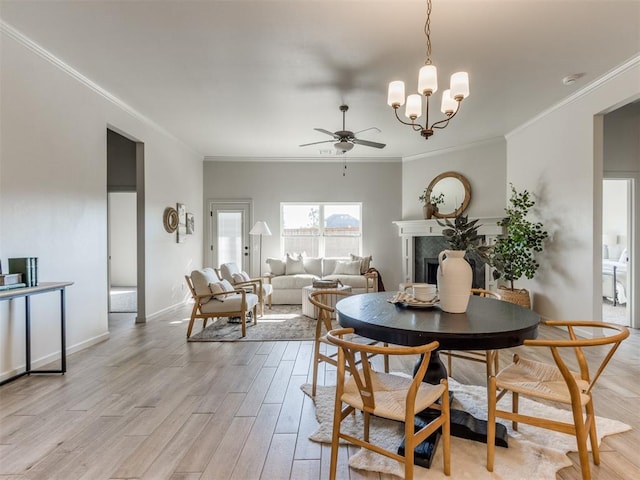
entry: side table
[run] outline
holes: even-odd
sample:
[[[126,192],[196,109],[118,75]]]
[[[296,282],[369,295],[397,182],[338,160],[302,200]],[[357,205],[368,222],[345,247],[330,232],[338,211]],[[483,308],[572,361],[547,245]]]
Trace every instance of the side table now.
[[[317,308],[309,301],[308,296],[312,292],[320,290],[335,290],[347,292],[351,293],[353,288],[349,285],[344,285],[334,288],[329,289],[323,288],[316,288],[310,285],[302,288],[302,315],[315,319],[317,319]],[[334,308],[336,301],[336,296],[332,295],[328,300],[328,305]],[[335,318],[335,311],[332,315],[332,318]]]

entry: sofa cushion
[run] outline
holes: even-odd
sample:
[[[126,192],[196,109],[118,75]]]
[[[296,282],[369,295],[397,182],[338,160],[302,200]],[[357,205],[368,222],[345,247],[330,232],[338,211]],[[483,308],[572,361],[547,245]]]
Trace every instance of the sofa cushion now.
[[[366,289],[367,285],[367,278],[362,275],[341,275],[343,274],[336,275],[332,274],[323,277],[324,280],[339,280],[344,285],[348,285],[355,289]]]
[[[206,268],[192,271],[190,276],[196,295],[206,295],[211,293],[209,284],[218,282],[217,276],[212,268],[208,267]],[[205,297],[201,299],[201,304],[207,303],[212,297]]]
[[[369,269],[370,268],[370,264],[372,260],[372,256],[363,256],[365,257],[355,255],[350,253],[350,257],[352,261],[360,261],[360,274],[364,275]]]
[[[298,256],[299,257],[293,257],[287,254],[286,258],[286,262],[285,275],[305,274],[303,261],[302,257]]]
[[[318,257],[303,257],[303,264],[305,273],[311,274],[320,277],[322,276],[322,258]]]
[[[286,267],[286,260],[270,257],[266,259],[265,263],[267,263],[270,269],[270,272],[275,276],[285,275]]]
[[[335,269],[332,274],[335,275],[359,275],[360,273],[361,263],[358,259],[354,261],[337,261]]]
[[[274,290],[295,289],[301,289],[302,287],[312,285],[313,281],[314,280],[319,278],[315,275],[305,274],[297,274],[293,275],[284,275],[272,278],[271,281]]]

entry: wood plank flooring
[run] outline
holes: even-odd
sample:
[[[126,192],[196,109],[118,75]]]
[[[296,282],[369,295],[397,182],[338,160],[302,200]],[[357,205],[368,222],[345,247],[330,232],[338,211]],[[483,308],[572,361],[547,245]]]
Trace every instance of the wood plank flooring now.
[[[130,314],[113,315],[109,340],[68,357],[68,374],[23,377],[0,388],[0,480],[149,479],[155,480],[256,479],[328,479],[330,447],[307,440],[316,427],[313,403],[300,391],[300,385],[311,380],[312,342],[187,343],[185,337],[188,307],[143,325],[135,325]],[[640,479],[640,333],[635,331],[621,347],[598,385],[596,410],[599,415],[624,421],[634,428],[629,432],[604,439],[600,467],[592,467],[594,480]],[[463,383],[484,384],[484,365],[454,359],[454,378]],[[351,470],[345,462],[356,449],[344,447],[340,455],[338,478],[390,480],[395,477]],[[576,454],[569,455],[575,464],[558,472],[557,480],[581,479]],[[335,381],[335,369],[321,368],[319,384]],[[542,337],[554,337],[554,330],[541,328]],[[391,365],[394,370],[411,367],[407,365]],[[511,353],[502,353],[504,363]],[[452,458],[455,479],[455,451]]]

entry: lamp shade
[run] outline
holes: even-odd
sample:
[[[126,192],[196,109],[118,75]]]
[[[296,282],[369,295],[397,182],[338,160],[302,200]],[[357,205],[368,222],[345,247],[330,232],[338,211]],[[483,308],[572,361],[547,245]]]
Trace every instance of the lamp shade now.
[[[266,235],[268,236],[273,235],[272,234],[266,222],[262,221],[257,221],[249,233],[251,235]]]

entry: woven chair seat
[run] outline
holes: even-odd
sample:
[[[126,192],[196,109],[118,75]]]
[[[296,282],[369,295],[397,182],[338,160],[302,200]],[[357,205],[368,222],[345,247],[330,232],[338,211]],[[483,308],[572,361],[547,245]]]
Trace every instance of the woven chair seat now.
[[[568,404],[572,403],[568,387],[557,366],[520,358],[517,362],[510,365],[501,371],[496,377],[496,384],[499,389],[505,389],[515,392],[547,400]],[[579,373],[571,372],[581,392],[586,392],[589,388],[589,382],[582,380]],[[582,406],[589,402],[589,396],[581,393],[580,398]]]
[[[371,377],[372,385],[375,392],[375,408],[369,413],[382,417],[404,422],[406,415],[406,398],[407,392],[414,378],[408,378],[393,374],[371,371]],[[434,385],[422,382],[416,395],[415,406],[415,412],[421,411],[432,405],[443,394],[445,386],[441,384]],[[345,381],[344,392],[341,398],[343,402],[360,410],[366,410],[356,383],[352,376]]]

